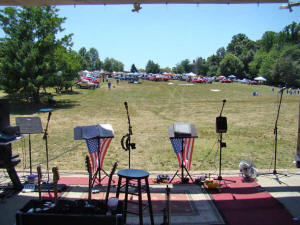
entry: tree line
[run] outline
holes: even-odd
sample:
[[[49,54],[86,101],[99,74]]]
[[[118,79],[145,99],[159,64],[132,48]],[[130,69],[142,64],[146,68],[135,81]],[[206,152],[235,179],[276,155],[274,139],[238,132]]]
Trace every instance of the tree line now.
[[[237,78],[244,78],[253,79],[257,76],[262,76],[266,78],[268,84],[272,85],[281,86],[285,85],[291,87],[300,87],[300,23],[293,22],[289,25],[285,26],[283,30],[277,33],[272,31],[268,31],[263,34],[261,39],[256,41],[251,40],[244,34],[238,34],[233,36],[231,41],[226,48],[222,47],[217,50],[216,53],[206,59],[200,57],[191,62],[187,59],[183,60],[174,67],[172,69],[168,68],[161,69],[161,71],[165,71],[177,73],[187,73],[192,71],[200,75],[206,76],[223,75],[227,76],[233,74],[237,76]],[[147,65],[153,64],[154,63],[149,61]]]
[[[0,41],[0,88],[13,97],[40,102],[41,90],[46,94],[46,88],[50,87],[55,88],[59,91],[71,89],[78,77],[78,71],[87,69],[92,70],[103,69],[110,72],[115,71],[124,71],[124,63],[112,58],[107,58],[102,62],[99,58],[98,49],[92,48],[87,51],[84,46],[77,52],[72,49],[72,34],[65,35],[61,38],[57,38],[57,34],[63,31],[62,25],[66,19],[59,17],[57,8],[53,6],[44,6],[42,7],[6,7],[0,11],[0,25],[5,35]]]
[[[60,91],[71,89],[78,76],[78,70],[104,70],[109,72],[118,71],[124,71],[124,64],[116,59],[108,57],[101,61],[97,48],[87,49],[83,46],[78,52],[72,49],[72,33],[59,38],[56,35],[64,30],[62,26],[66,19],[59,17],[57,8],[53,6],[45,6],[41,7],[6,7],[0,11],[0,25],[5,35],[0,41],[0,88],[10,95],[23,99],[32,99],[39,103],[42,90],[46,93],[46,88],[52,87]],[[192,62],[186,58],[172,68],[160,68],[160,65],[152,60],[148,61],[144,69],[137,69],[133,63],[130,72],[144,71],[148,73],[173,72],[181,74],[193,71],[198,74],[206,76],[235,74],[238,78],[253,78],[257,76],[265,76],[269,84],[277,85],[300,86],[300,23],[293,22],[278,33],[271,31],[265,32],[260,40],[255,41],[251,40],[244,34],[238,34],[233,36],[231,41],[226,48],[222,47],[218,49],[216,53],[206,59],[200,57]]]

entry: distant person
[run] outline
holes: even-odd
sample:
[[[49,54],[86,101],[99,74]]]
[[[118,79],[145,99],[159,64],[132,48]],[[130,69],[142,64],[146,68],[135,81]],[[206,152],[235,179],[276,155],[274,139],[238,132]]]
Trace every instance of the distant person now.
[[[117,84],[118,86],[119,84],[119,79],[116,80]]]
[[[109,91],[111,88],[111,83],[112,82],[108,81],[108,87]]]
[[[272,91],[274,94],[274,86],[272,86]]]

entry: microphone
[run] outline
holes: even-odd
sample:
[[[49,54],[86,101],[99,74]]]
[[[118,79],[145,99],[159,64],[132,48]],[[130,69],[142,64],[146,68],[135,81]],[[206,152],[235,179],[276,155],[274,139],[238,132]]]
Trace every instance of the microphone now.
[[[128,106],[127,102],[124,102],[125,108],[128,109]]]
[[[48,121],[50,121],[50,118],[52,114],[52,112],[49,112],[48,117]]]
[[[226,101],[226,99],[223,99],[223,103],[227,102]]]

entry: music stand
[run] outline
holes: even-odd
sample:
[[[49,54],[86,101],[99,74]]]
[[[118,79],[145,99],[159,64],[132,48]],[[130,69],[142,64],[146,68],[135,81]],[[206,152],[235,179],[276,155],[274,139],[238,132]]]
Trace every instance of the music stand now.
[[[15,122],[16,120],[16,125],[19,126],[21,135],[22,134],[27,134],[29,135],[29,139],[28,141],[29,145],[29,149],[30,167],[30,174],[32,174],[32,163],[31,144],[31,134],[38,134],[43,132],[42,124],[41,121],[40,117],[16,117]]]
[[[112,126],[109,124],[96,124],[98,125],[84,126],[78,126],[74,128],[74,140],[79,140],[84,139],[86,140],[88,149],[91,157],[92,154],[97,154],[97,167],[94,173],[92,180],[92,188],[97,180],[98,181],[97,183],[101,186],[101,182],[104,178],[109,176],[107,172],[102,168],[105,155],[108,148],[112,139],[113,137],[114,139],[114,132]],[[95,139],[97,143],[92,143],[89,147],[89,141],[95,141]],[[105,175],[105,177],[101,178],[101,170]],[[96,147],[96,149],[90,149],[93,148]]]
[[[184,147],[184,141],[188,139],[188,138],[195,139],[193,138],[198,138],[195,126],[191,124],[185,123],[174,123],[168,127],[169,131],[169,137],[173,146],[174,150],[176,154],[180,154],[179,157],[181,158],[180,167],[181,168],[176,171],[169,183],[171,183],[175,176],[179,176],[181,180],[181,183],[185,183],[186,177],[189,176],[192,181],[194,181],[193,180],[187,169],[185,164],[184,163],[184,159],[186,155],[184,151],[185,151]],[[187,174],[185,177],[184,173],[184,169],[185,170]],[[178,174],[181,169],[181,177]],[[193,145],[190,147],[193,148]],[[193,150],[192,148],[191,151]]]

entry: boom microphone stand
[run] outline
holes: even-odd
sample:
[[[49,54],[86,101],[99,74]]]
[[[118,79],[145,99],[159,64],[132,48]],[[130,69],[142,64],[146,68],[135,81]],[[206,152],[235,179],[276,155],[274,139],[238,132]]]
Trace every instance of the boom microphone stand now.
[[[281,104],[282,100],[283,92],[285,88],[282,88],[280,91],[280,100],[278,106],[277,114],[275,122],[274,131],[275,138],[274,149],[274,168],[272,174],[275,175],[282,175],[286,176],[286,174],[278,173],[276,169],[277,155],[277,144],[278,128],[277,126],[279,117]]]
[[[131,149],[135,149],[136,147],[135,143],[131,143],[131,135],[133,134],[132,131],[132,127],[130,121],[129,113],[128,110],[128,106],[127,102],[124,102],[125,108],[127,113],[128,123],[128,133],[122,137],[121,141],[121,145],[124,150],[127,151],[128,151],[129,156],[128,160],[129,164],[129,169],[130,169]],[[124,145],[124,141],[127,142]],[[126,141],[125,140],[126,138]]]
[[[49,111],[48,116],[46,127],[44,131],[43,139],[45,140],[46,155],[47,177],[47,182],[43,182],[41,185],[41,191],[50,193],[49,192],[54,190],[54,186],[56,186],[57,191],[60,192],[61,192],[67,189],[67,186],[64,184],[58,184],[54,185],[54,183],[49,183],[50,179],[49,170],[49,164],[48,147],[48,128],[50,120],[52,113],[53,112]]]
[[[48,149],[48,128],[49,122],[52,114],[51,110],[48,115],[47,123],[44,133],[43,138],[45,141],[46,152],[46,156],[47,172],[48,177],[47,184],[49,181],[49,164]]]

